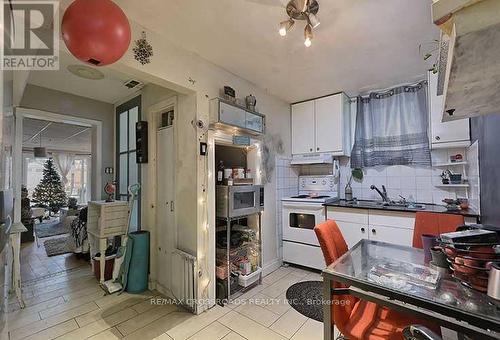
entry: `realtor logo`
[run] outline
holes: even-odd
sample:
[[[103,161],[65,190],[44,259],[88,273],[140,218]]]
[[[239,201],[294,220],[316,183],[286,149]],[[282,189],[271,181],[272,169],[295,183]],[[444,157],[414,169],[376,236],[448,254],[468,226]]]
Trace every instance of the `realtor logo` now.
[[[58,1],[19,1],[13,0],[8,2],[4,0],[2,16],[4,31],[1,67],[5,70],[59,70],[59,32]]]

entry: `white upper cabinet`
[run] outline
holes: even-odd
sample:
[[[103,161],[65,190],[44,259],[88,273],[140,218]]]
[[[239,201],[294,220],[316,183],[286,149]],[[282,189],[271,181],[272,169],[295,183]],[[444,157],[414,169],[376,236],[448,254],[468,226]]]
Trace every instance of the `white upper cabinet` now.
[[[313,152],[315,146],[314,127],[314,102],[310,101],[292,105],[292,118],[291,116],[292,124],[292,154],[303,154]]]
[[[323,153],[331,153],[336,156],[345,155],[350,155],[351,146],[350,105],[350,100],[344,93],[338,94],[292,105],[292,154]]]
[[[457,147],[466,147],[470,145],[470,138],[469,119],[464,119],[453,121],[443,122],[444,99],[444,95],[437,96],[437,88],[438,76],[429,71],[428,76],[429,88],[428,86],[429,93],[430,133],[431,145],[431,149]]]

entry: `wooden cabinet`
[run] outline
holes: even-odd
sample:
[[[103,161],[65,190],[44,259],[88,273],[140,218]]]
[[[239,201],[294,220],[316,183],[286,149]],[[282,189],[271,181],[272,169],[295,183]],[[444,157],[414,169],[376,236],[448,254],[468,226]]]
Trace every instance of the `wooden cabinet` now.
[[[351,147],[350,104],[350,100],[344,93],[334,95],[325,97],[292,105],[292,154],[323,153],[331,153],[337,156],[346,155],[350,155]]]
[[[327,218],[335,221],[340,229],[349,248],[353,247],[357,243],[364,238],[369,239],[368,226],[369,210],[365,209],[337,208],[327,208]]]
[[[315,145],[314,106],[314,101],[306,102],[293,105],[292,108],[291,124],[292,128],[292,154],[303,154],[313,152]]]
[[[362,239],[369,239],[369,232],[368,234],[369,229],[367,225],[357,223],[341,221],[337,221],[337,224],[339,227],[349,248],[351,248]]]
[[[430,123],[430,137],[431,149],[459,147],[468,147],[470,144],[470,136],[469,119],[465,119],[443,122],[444,99],[444,95],[437,96],[437,89],[438,75],[430,72],[428,74],[428,82],[429,84],[428,91]]]
[[[362,239],[366,239],[408,246],[412,245],[415,214],[404,212],[393,212],[363,209],[340,208],[332,207],[327,207],[327,218],[335,220],[349,248],[353,247],[357,243]]]
[[[371,225],[368,231],[369,235],[367,238],[371,240],[386,242],[406,246],[412,246],[413,240],[413,229],[408,229],[395,227],[379,226]]]

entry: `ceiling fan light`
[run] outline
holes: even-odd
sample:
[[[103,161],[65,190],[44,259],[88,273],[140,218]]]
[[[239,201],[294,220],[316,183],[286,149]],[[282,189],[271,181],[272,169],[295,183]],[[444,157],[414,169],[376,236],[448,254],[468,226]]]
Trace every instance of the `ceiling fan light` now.
[[[284,21],[280,23],[279,35],[280,34],[282,36],[286,36],[287,32],[291,30],[291,29],[294,25],[294,20],[290,18],[290,19]]]
[[[304,44],[306,47],[310,47],[312,43],[313,35],[313,30],[311,24],[307,24],[304,31],[304,35],[305,39]]]
[[[319,26],[320,24],[320,22],[317,16],[312,13],[309,13],[308,18],[310,25],[311,23],[312,28],[315,28]]]

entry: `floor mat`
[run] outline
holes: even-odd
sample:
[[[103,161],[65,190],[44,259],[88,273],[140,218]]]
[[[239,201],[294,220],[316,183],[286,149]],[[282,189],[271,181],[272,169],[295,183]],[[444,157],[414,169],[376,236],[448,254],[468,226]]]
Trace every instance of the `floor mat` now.
[[[70,236],[63,237],[55,238],[44,241],[44,245],[47,256],[51,257],[52,256],[69,253],[73,252],[75,248],[73,238]]]
[[[286,292],[286,298],[291,306],[300,313],[305,316],[320,322],[323,322],[323,282],[319,281],[303,281],[290,286]]]
[[[35,227],[35,233],[38,238],[43,238],[60,235],[65,234],[69,234],[70,232],[69,226],[64,226],[62,222],[56,221],[53,221],[49,222],[45,222],[40,224],[36,224]]]

